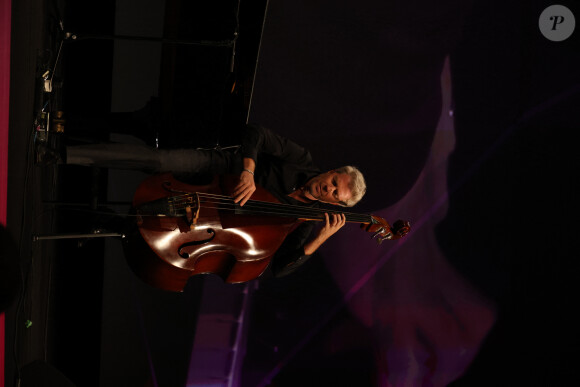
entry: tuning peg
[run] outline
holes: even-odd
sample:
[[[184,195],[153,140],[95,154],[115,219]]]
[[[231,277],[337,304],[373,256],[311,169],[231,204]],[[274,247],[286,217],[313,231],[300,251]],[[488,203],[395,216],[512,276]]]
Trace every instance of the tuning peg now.
[[[378,244],[381,244],[385,239],[389,240],[393,238],[393,234],[390,232],[382,236],[378,237],[377,242],[378,240]]]
[[[384,227],[382,227],[376,231],[371,237],[371,239],[377,238],[380,235],[385,231]]]

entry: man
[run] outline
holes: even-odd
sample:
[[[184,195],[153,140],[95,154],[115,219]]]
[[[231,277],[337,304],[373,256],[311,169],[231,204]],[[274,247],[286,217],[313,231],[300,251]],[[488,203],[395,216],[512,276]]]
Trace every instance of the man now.
[[[66,147],[65,162],[69,164],[140,170],[153,173],[172,172],[178,177],[193,174],[239,174],[240,181],[233,191],[234,201],[242,206],[250,199],[258,184],[268,191],[282,203],[315,207],[322,203],[341,206],[352,206],[360,200],[366,191],[366,184],[360,171],[354,167],[348,166],[322,173],[313,163],[311,155],[307,150],[293,142],[261,126],[247,125],[240,148],[234,152],[218,150],[159,150],[140,145],[122,144],[97,144]],[[325,222],[313,238],[309,238],[315,226],[314,222],[304,222],[289,234],[273,258],[271,268],[274,275],[278,277],[289,274],[300,266],[329,238],[345,225],[345,214],[325,215]]]

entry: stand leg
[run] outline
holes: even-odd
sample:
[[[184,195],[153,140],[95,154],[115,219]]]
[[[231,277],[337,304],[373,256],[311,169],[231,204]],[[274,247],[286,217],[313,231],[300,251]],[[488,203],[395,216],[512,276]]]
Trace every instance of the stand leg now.
[[[64,234],[42,235],[33,235],[33,242],[44,240],[74,239],[99,238],[112,237],[116,237],[125,238],[125,235],[120,233],[93,233],[91,234]]]

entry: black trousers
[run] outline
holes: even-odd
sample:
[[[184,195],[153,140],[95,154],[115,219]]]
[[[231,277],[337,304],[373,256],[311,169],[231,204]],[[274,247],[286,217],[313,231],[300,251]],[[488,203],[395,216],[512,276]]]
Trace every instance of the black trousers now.
[[[242,169],[242,156],[236,149],[216,150],[177,149],[162,150],[139,144],[109,143],[72,146],[66,147],[66,163],[71,164],[107,168],[136,170],[151,173],[172,172],[180,174],[217,174],[240,173]]]

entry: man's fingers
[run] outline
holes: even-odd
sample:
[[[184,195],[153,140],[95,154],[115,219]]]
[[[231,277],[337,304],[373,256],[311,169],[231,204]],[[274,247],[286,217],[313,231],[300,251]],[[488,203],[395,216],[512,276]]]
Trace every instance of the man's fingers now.
[[[234,197],[234,202],[237,203],[247,194],[247,189],[243,189],[241,190],[237,190],[234,192],[232,196]]]
[[[247,195],[246,195],[242,201],[240,202],[240,206],[246,205],[244,204],[250,199],[251,195],[251,193]]]
[[[332,213],[330,217],[328,213],[325,213],[325,226],[328,228],[335,228],[337,229],[343,227],[346,222],[346,218],[344,214]]]
[[[235,196],[236,196],[245,191],[250,186],[248,183],[240,182],[235,188],[232,195]]]
[[[234,197],[234,202],[236,203],[240,202],[240,205],[243,206],[251,197],[251,196],[255,190],[256,189],[252,187],[248,187]]]
[[[332,226],[334,226],[334,227],[338,225],[339,221],[339,215],[335,213],[334,215],[333,213]]]
[[[338,229],[342,227],[346,222],[346,218],[344,214],[338,214],[336,213],[332,215],[332,221],[331,226]]]
[[[344,214],[335,214],[337,213],[333,214],[333,224],[340,227],[344,224],[345,220]]]

